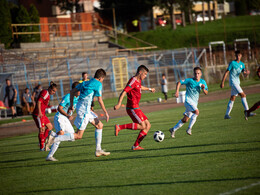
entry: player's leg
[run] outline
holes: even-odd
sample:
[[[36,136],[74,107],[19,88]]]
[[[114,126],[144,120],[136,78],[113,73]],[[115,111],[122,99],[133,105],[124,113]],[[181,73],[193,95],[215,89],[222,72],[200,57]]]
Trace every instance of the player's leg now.
[[[227,106],[226,112],[224,118],[225,119],[231,119],[230,114],[232,110],[234,103],[234,102],[236,98],[237,94],[234,95],[231,95],[230,99]],[[232,94],[232,92],[230,93]]]
[[[99,120],[96,115],[95,116],[93,112],[94,117],[96,117],[92,120],[91,118],[91,124],[96,128],[95,133],[96,147],[95,156],[98,157],[102,156],[106,156],[110,155],[110,152],[107,152],[103,150],[102,149],[101,145],[102,141],[102,135],[103,127],[103,123],[100,121]]]
[[[188,135],[189,135],[193,134],[191,133],[193,125],[194,125],[199,114],[199,110],[197,108],[196,110],[191,112],[194,114],[191,115],[191,119],[187,130],[186,131]]]
[[[260,101],[256,102],[249,110],[245,110],[244,113],[245,113],[245,117],[249,117],[254,116],[257,114],[252,112],[256,110],[260,107]]]
[[[44,123],[41,122],[41,118],[40,118],[37,116],[33,116],[33,118],[37,127],[39,131],[38,136],[40,148],[41,151],[44,151],[44,137],[45,127]]]
[[[144,148],[140,147],[140,143],[146,136],[151,127],[151,125],[148,119],[144,113],[139,109],[136,110],[130,112],[132,112],[132,115],[129,115],[133,121],[133,122],[138,123],[139,123],[138,127],[139,127],[141,131],[140,131],[134,144],[132,147],[132,150],[139,150]]]
[[[136,122],[120,125],[119,124],[115,125],[115,136],[118,136],[119,131],[124,130],[122,129],[137,130],[142,130],[144,127],[141,125],[139,124],[143,121],[136,115],[137,108],[136,110],[134,109],[126,109],[127,113],[133,121],[137,121]]]
[[[138,136],[133,146],[132,145],[132,150],[139,150],[143,149],[140,145],[141,142],[146,136],[151,127],[151,125],[148,119],[147,119],[141,123],[140,126],[144,127],[143,128],[138,135]]]
[[[241,98],[241,102],[244,108],[244,112],[245,120],[248,120],[247,113],[245,112],[249,110],[249,107],[246,99],[246,95],[242,90],[240,86],[239,85],[238,91],[239,91],[238,95],[239,94]]]

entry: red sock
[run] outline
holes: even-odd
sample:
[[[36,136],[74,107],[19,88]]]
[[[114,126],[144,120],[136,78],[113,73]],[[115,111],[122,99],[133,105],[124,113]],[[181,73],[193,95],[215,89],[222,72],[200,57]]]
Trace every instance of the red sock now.
[[[44,144],[45,140],[44,137],[44,133],[41,133],[41,131],[38,135],[40,145],[40,149],[43,149],[44,148]]]
[[[135,147],[139,145],[142,140],[144,139],[147,134],[147,133],[142,130],[142,132],[141,130],[138,136],[134,145]]]
[[[135,123],[131,123],[127,124],[119,125],[120,130],[127,129],[137,130],[137,125],[139,124]]]
[[[46,129],[44,133],[44,139],[46,139],[48,137],[49,133],[50,130],[48,129]]]

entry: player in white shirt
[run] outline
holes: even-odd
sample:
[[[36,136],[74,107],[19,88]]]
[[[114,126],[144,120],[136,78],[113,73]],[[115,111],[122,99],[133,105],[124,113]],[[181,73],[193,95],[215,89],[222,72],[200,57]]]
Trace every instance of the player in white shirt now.
[[[109,117],[102,99],[102,83],[107,73],[102,69],[98,69],[95,74],[94,78],[88,81],[85,81],[79,84],[73,89],[71,90],[70,95],[70,106],[68,110],[68,114],[72,110],[74,110],[73,101],[74,96],[80,91],[79,99],[76,108],[77,116],[74,123],[77,128],[77,133],[69,133],[55,137],[50,139],[51,140],[51,144],[62,141],[73,141],[76,139],[81,139],[88,124],[89,123],[96,127],[95,133],[96,145],[96,151],[95,153],[96,157],[110,155],[110,152],[106,152],[101,148],[102,136],[103,124],[91,110],[91,104],[94,96],[96,96],[101,107],[104,112],[106,117],[106,120],[108,123]]]
[[[178,99],[179,94],[179,90],[181,85],[186,85],[186,96],[184,105],[186,109],[184,113],[183,112],[184,117],[172,128],[169,130],[172,138],[175,138],[175,132],[184,125],[184,123],[188,122],[189,119],[191,119],[187,130],[186,131],[188,135],[191,135],[192,128],[195,123],[197,118],[199,114],[199,111],[197,107],[199,98],[200,91],[202,90],[205,95],[209,94],[208,93],[208,88],[206,83],[205,80],[201,79],[202,73],[201,68],[199,67],[195,67],[193,71],[194,71],[194,78],[188,78],[184,80],[177,82],[175,95]]]
[[[239,76],[242,71],[245,77],[249,75],[250,73],[250,71],[245,69],[245,66],[243,62],[241,62],[242,55],[240,51],[239,50],[235,52],[235,55],[236,59],[230,62],[230,63],[222,79],[222,81],[220,85],[221,88],[224,88],[224,83],[228,74],[229,74],[229,84],[231,88],[231,96],[227,106],[226,113],[224,117],[224,119],[231,119],[230,114],[231,111],[233,107],[233,105],[237,95],[240,95],[241,97],[242,104],[244,108],[245,112],[246,111],[249,109],[248,104],[246,98],[246,94],[245,94],[240,86],[240,81]],[[245,113],[245,118],[247,121],[247,116]]]
[[[63,134],[69,133],[67,134],[74,133],[74,129],[70,121],[73,119],[72,112],[71,113],[67,113],[70,105],[70,93],[67,93],[62,99],[58,107],[58,111],[55,115],[54,120],[54,126],[56,131],[56,135],[54,132],[51,132],[52,136],[65,135]],[[59,146],[60,142],[57,142],[53,143],[50,151],[46,159],[46,161],[58,161],[53,156],[57,150]],[[75,107],[77,103],[79,98],[80,92],[78,92],[74,98],[73,103],[73,104]],[[78,82],[74,82],[72,85],[72,89],[73,89],[80,83]],[[49,140],[46,146],[49,147]]]

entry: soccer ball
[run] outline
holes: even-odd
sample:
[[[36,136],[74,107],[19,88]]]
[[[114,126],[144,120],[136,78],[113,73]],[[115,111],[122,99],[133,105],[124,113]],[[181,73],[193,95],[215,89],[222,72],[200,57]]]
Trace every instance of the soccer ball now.
[[[154,140],[157,142],[162,142],[163,141],[165,136],[163,132],[161,131],[156,131],[154,134]]]

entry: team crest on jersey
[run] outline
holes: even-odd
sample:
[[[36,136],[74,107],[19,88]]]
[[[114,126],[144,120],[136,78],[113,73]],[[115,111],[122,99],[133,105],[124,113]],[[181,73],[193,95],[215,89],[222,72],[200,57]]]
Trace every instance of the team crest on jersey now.
[[[242,64],[240,67],[242,68]]]
[[[65,101],[64,100],[60,103],[64,103]]]

